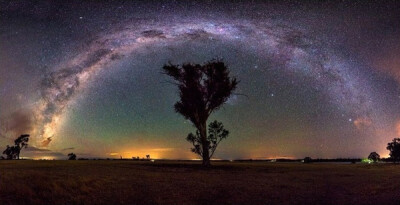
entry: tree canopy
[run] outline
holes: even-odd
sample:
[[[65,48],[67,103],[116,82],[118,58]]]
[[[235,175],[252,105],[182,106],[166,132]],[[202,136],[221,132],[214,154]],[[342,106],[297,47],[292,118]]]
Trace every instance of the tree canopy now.
[[[388,143],[387,147],[388,148],[386,149],[390,151],[390,158],[395,162],[396,162],[400,160],[400,138],[395,138],[391,141],[393,142]]]
[[[76,160],[76,156],[77,158],[76,154],[72,153],[69,153],[68,156],[68,160]]]
[[[19,159],[20,157],[20,153],[22,149],[27,147],[28,145],[30,135],[28,134],[22,134],[24,135],[20,135],[17,139],[14,140],[14,146],[9,146],[8,144],[6,148],[3,152],[3,154],[5,154],[8,160],[9,159]]]
[[[380,159],[380,155],[376,152],[371,152],[368,157],[368,159],[373,160],[371,161],[376,162]]]
[[[209,124],[208,129],[208,133],[209,133],[207,137],[209,154],[209,159],[210,157],[211,159],[214,154],[217,147],[222,140],[227,138],[229,134],[229,131],[225,129],[222,123],[217,121],[214,121]],[[188,135],[186,139],[193,144],[193,148],[191,148],[191,151],[197,154],[201,157],[203,156],[202,147],[202,142],[200,134],[198,130],[197,129],[196,134],[190,133]]]

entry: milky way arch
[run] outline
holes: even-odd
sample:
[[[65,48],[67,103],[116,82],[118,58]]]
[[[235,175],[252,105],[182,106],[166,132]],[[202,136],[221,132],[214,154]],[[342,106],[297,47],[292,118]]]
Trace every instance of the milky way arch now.
[[[197,19],[195,20],[164,22],[153,22],[142,20],[138,20],[132,23],[122,23],[115,25],[113,29],[99,34],[97,38],[89,42],[87,47],[74,58],[59,65],[43,79],[41,86],[42,97],[35,114],[38,121],[34,132],[37,137],[37,146],[47,146],[54,135],[60,118],[63,114],[66,107],[85,86],[89,78],[100,70],[109,66],[114,62],[148,45],[158,44],[163,45],[178,41],[200,41],[204,39],[242,43],[249,49],[254,49],[260,56],[270,60],[283,72],[307,77],[313,79],[314,83],[330,96],[330,101],[341,109],[347,110],[368,121],[374,113],[372,111],[374,106],[370,96],[371,91],[367,89],[368,82],[359,70],[344,60],[337,56],[314,37],[301,30],[281,24],[276,24],[269,22],[264,23],[247,21],[217,20]]]

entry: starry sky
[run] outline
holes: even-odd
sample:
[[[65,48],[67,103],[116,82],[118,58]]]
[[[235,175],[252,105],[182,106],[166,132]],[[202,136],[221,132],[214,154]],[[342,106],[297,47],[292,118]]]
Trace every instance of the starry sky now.
[[[152,158],[196,159],[185,139],[186,135],[195,129],[192,124],[174,111],[173,106],[178,99],[178,90],[160,70],[165,63],[181,64],[186,62],[203,63],[215,58],[222,59],[240,82],[235,93],[221,109],[213,114],[209,120],[220,120],[230,132],[229,138],[221,143],[215,155],[215,159],[232,159],[301,158],[308,156],[314,158],[365,157],[374,150],[384,157],[389,156],[385,145],[400,134],[400,2],[390,1],[175,1],[1,1],[0,2],[0,146],[5,146],[22,133],[31,133],[30,146],[20,155],[31,158],[48,158],[65,159],[67,153],[74,152],[80,157],[128,158],[150,154]]]

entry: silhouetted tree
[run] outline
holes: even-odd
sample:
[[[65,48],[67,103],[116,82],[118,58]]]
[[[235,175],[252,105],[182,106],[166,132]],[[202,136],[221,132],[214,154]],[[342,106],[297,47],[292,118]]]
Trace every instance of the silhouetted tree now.
[[[378,162],[376,161],[380,160],[380,155],[376,152],[371,152],[368,157],[368,159],[373,161],[374,162]]]
[[[68,156],[68,160],[76,160],[77,157],[76,154],[72,153],[69,153]]]
[[[11,146],[7,145],[6,149],[2,152],[7,156],[7,159],[19,159],[20,153],[20,151],[28,146],[29,136],[31,136],[27,134],[23,134],[14,141],[15,146]]]
[[[214,111],[219,109],[228,99],[236,88],[238,81],[234,78],[230,78],[228,69],[224,63],[220,61],[211,61],[203,65],[195,64],[171,65],[173,64],[164,65],[163,69],[165,73],[173,78],[178,86],[179,90],[180,100],[174,106],[176,111],[192,122],[197,129],[199,138],[198,147],[195,147],[201,155],[204,166],[210,166],[210,154],[209,150],[211,142],[207,138],[207,122],[208,118]]]
[[[14,151],[17,159],[19,159],[20,151],[23,149],[21,148],[26,148],[28,146],[29,136],[31,136],[27,134],[23,134],[14,141],[15,142]]]
[[[146,158],[149,159],[150,159],[150,155],[146,155]]]
[[[397,163],[395,162],[399,161],[400,157],[400,138],[395,138],[391,141],[393,142],[388,143],[387,150],[391,151],[390,152],[390,157],[393,161],[393,162]]]
[[[211,122],[208,127],[208,133],[209,133],[207,138],[208,144],[208,148],[209,158],[211,159],[217,147],[222,140],[227,138],[229,134],[229,131],[225,129],[222,123],[215,120],[215,121]],[[193,148],[191,148],[191,151],[197,154],[202,157],[203,156],[202,147],[202,142],[200,134],[198,130],[197,129],[196,134],[191,133],[189,134],[188,135],[186,139],[193,144]]]

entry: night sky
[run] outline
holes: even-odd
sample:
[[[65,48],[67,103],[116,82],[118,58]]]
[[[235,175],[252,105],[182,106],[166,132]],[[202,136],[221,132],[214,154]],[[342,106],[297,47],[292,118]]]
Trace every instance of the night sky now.
[[[139,1],[0,1],[0,144],[3,148],[21,134],[31,133],[30,147],[20,155],[32,158],[67,158],[66,153],[75,152],[79,157],[128,158],[150,154],[152,158],[193,159],[197,156],[190,152],[191,144],[185,140],[186,135],[195,130],[191,123],[175,112],[173,106],[178,99],[178,90],[162,72],[161,67],[167,63],[181,64],[186,62],[203,63],[215,58],[222,59],[240,82],[234,96],[208,120],[220,120],[231,133],[227,140],[222,141],[214,158],[225,159],[251,158],[256,159],[288,157],[293,158],[304,158],[366,157],[374,150],[384,157],[388,156],[387,143],[400,135],[400,2],[392,1],[296,1],[245,2],[227,3],[211,1]]]

